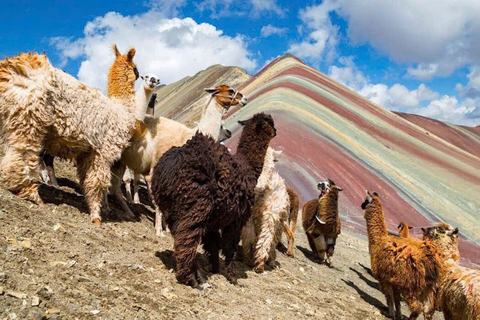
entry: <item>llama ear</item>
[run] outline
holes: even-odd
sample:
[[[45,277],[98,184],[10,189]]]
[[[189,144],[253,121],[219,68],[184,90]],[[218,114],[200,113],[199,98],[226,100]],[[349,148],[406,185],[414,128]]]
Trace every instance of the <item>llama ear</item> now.
[[[134,48],[132,48],[128,51],[127,56],[127,61],[132,61],[136,53],[136,49]]]
[[[145,78],[145,77],[141,75],[140,76],[140,77],[143,81]]]
[[[425,234],[426,233],[426,229],[422,227],[421,228],[422,232]]]
[[[251,120],[252,119],[247,119],[249,120],[239,120],[238,122],[240,125],[244,126],[248,125]]]
[[[204,91],[208,93],[213,95],[214,94],[218,93],[220,91],[214,87],[212,88],[205,88]]]
[[[342,190],[343,192],[343,188],[341,188],[337,186],[337,190],[341,192]]]
[[[379,197],[377,196],[379,196],[377,192],[373,192],[373,196]]]
[[[412,229],[413,227],[412,226],[408,226],[408,229]]]
[[[453,229],[455,230],[449,231],[448,230],[447,235],[454,235],[458,234],[459,230],[458,228]]]
[[[329,181],[330,185],[335,185],[335,181],[334,183],[331,179],[328,178],[328,183]]]
[[[114,52],[116,57],[122,56],[121,55],[115,43],[114,45],[113,43],[112,48]]]

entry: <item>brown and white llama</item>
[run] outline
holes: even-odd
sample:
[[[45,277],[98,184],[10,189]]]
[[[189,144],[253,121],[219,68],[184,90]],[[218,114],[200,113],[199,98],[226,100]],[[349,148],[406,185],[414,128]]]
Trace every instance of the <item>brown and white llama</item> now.
[[[448,224],[444,223],[439,223],[433,227],[424,229],[424,239],[429,239],[435,243],[439,251],[442,263],[439,281],[438,280],[435,296],[435,306],[443,311],[444,316],[446,320],[461,320],[480,319],[480,270],[464,267],[459,265],[459,260],[460,256],[458,248],[458,228],[454,228]]]
[[[403,297],[411,312],[409,319],[416,319],[422,312],[426,320],[432,319],[435,309],[433,299],[434,289],[440,273],[441,262],[435,244],[428,240],[418,242],[418,239],[397,237],[388,233],[383,212],[381,200],[376,192],[372,194],[367,190],[367,197],[361,206],[364,211],[364,216],[367,227],[372,274],[379,282],[380,290],[386,298],[390,316],[394,319],[402,319],[401,311],[400,298]]]
[[[327,256],[326,263],[331,265],[337,237],[341,232],[341,221],[338,212],[338,200],[339,192],[343,189],[335,185],[334,181],[330,180],[318,183],[317,187],[320,192],[318,199],[314,199],[307,202],[302,209],[302,222],[307,238],[315,259],[320,263],[325,262],[325,252]]]
[[[138,123],[133,113],[110,100],[98,90],[87,87],[73,77],[51,65],[46,56],[33,53],[22,53],[17,56],[0,61],[0,116],[6,149],[1,165],[1,171],[8,189],[27,199],[39,204],[43,203],[38,193],[35,177],[38,167],[40,151],[44,150],[52,155],[65,159],[76,160],[78,175],[86,197],[92,222],[101,224],[101,202],[110,184],[112,164],[119,159],[123,150],[137,131]]]
[[[285,228],[289,229],[287,222],[289,215],[289,197],[284,180],[278,173],[275,168],[276,155],[282,153],[269,147],[266,154],[262,171],[255,188],[255,202],[252,210],[252,214],[242,231],[241,235],[244,261],[250,266],[254,268],[255,272],[260,273],[264,271],[265,264],[273,268],[275,265],[276,253],[275,248],[280,241]]]

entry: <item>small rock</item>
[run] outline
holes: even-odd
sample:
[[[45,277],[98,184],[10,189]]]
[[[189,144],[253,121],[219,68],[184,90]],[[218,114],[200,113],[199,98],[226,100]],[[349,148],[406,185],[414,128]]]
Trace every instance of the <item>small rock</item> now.
[[[7,290],[5,293],[10,296],[20,299],[26,299],[27,297],[27,295],[25,293],[17,291]]]
[[[3,272],[1,272],[0,275],[0,282],[5,282],[7,279],[7,274]]]
[[[43,320],[48,319],[45,316],[38,312],[32,312],[31,315],[30,319],[35,320]]]
[[[40,304],[40,300],[38,296],[33,296],[32,299],[31,305],[34,306],[38,306]]]
[[[75,260],[71,260],[68,264],[67,267],[70,267],[68,268],[73,267],[76,263],[76,261]]]
[[[154,283],[158,283],[156,284],[163,282],[161,280],[157,279],[156,280],[155,278]]]
[[[305,269],[302,267],[301,267],[298,269],[302,272],[305,272]]]
[[[4,213],[1,209],[0,212],[0,216],[4,215]]]
[[[315,314],[315,312],[313,310],[309,309],[306,310],[306,315],[309,316],[314,316]]]
[[[293,280],[292,282],[294,285],[298,285],[299,282],[297,280]]]
[[[28,238],[25,239],[20,242],[22,247],[27,249],[31,248],[31,243],[30,239],[26,239]]]
[[[270,299],[266,299],[265,302],[268,304],[272,304],[272,301]]]
[[[117,287],[114,287],[110,290],[115,291],[119,291],[120,289],[120,288],[116,286]]]
[[[202,289],[205,289],[213,287],[209,284],[211,283],[206,282],[201,285]]]
[[[59,310],[55,309],[47,309],[47,313],[50,314],[54,314],[59,313]]]
[[[56,224],[52,227],[53,231],[58,232],[66,232],[66,231],[61,224],[58,223]]]
[[[161,293],[163,296],[169,300],[173,299],[178,297],[178,296],[172,293],[171,293],[169,288],[163,288],[161,291]]]
[[[67,264],[66,262],[60,261],[52,261],[54,262],[50,262],[50,266],[54,267],[61,266],[66,266]]]
[[[9,319],[13,320],[17,319],[17,315],[14,313],[9,313],[8,316]]]
[[[91,310],[90,313],[95,315],[101,312],[98,310]]]
[[[169,268],[169,273],[173,273],[174,271],[174,269],[172,267],[170,270]]]
[[[0,295],[3,295],[4,293],[4,288],[0,286]]]

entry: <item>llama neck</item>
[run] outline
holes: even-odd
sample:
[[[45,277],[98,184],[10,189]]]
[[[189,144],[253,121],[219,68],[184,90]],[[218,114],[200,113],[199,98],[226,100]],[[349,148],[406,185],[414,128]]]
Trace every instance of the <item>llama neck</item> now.
[[[328,193],[319,199],[319,207],[323,214],[324,213],[327,221],[331,221],[332,222],[336,221],[338,214],[338,189],[336,188],[331,188]]]
[[[368,235],[369,245],[380,242],[384,238],[388,235],[386,224],[384,218],[383,209],[381,204],[378,199],[374,199],[375,203],[371,204],[365,213],[367,225],[367,229]]]
[[[115,73],[110,71],[108,78],[107,90],[108,96],[123,100],[123,99],[128,100],[135,96],[134,83],[128,83],[125,79],[125,75],[120,73]]]
[[[203,114],[201,119],[197,127],[200,132],[206,135],[210,135],[212,137],[217,141],[220,134],[220,132],[223,114],[223,107],[214,99],[208,98],[210,99],[205,111]]]
[[[237,150],[237,154],[244,158],[248,164],[252,168],[252,172],[257,180],[261,174],[263,169],[264,161],[270,139],[266,139],[261,137],[250,135],[245,135],[245,130],[244,130],[240,139]]]
[[[135,95],[135,118],[141,121],[144,121],[147,112],[148,104],[152,95],[153,95],[153,90],[150,90],[143,87],[138,90]]]

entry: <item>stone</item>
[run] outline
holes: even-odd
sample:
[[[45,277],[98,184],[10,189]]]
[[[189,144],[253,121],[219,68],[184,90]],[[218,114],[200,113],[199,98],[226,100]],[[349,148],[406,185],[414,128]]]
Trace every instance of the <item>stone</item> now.
[[[162,297],[163,295],[166,299],[170,300],[178,297],[177,295],[170,292],[171,290],[168,288],[163,288],[161,291]]]
[[[14,320],[17,319],[17,315],[14,313],[9,313],[8,315],[8,319]]]
[[[101,312],[98,310],[91,310],[90,313],[94,315],[96,315],[97,314]]]
[[[0,286],[0,295],[3,295],[4,293],[4,288]]]
[[[40,304],[40,300],[38,296],[33,296],[32,299],[31,305],[34,306],[38,306]]]
[[[58,223],[56,224],[52,227],[53,231],[58,232],[66,232],[66,231],[61,224]]]
[[[10,296],[20,299],[26,299],[27,297],[28,296],[24,293],[19,291],[7,290],[5,293]]]
[[[264,301],[268,304],[272,304],[272,300],[268,299],[267,299]]]
[[[5,282],[7,279],[7,274],[3,272],[1,272],[0,275],[0,282]]]

